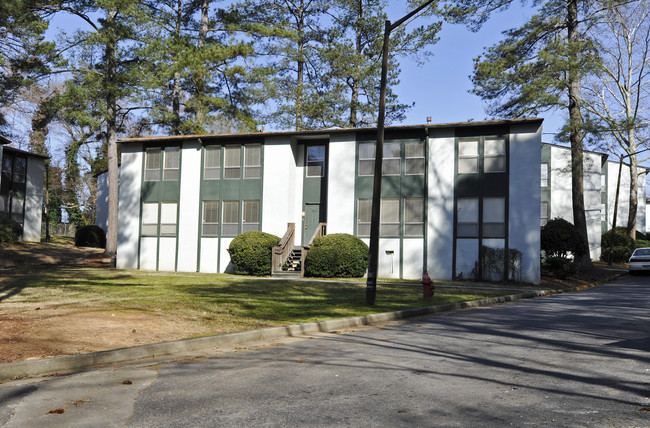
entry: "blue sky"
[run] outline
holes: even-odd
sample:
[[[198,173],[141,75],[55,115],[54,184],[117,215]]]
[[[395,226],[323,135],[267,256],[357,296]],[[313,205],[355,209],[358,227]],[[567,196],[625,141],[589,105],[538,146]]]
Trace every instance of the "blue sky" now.
[[[469,120],[485,120],[488,116],[484,108],[485,104],[479,97],[468,92],[473,87],[469,77],[472,73],[473,61],[484,49],[500,41],[502,37],[501,32],[510,28],[517,27],[524,23],[533,13],[531,9],[515,3],[509,10],[494,15],[479,32],[473,33],[464,26],[445,24],[439,36],[440,40],[433,48],[434,55],[423,66],[419,66],[414,62],[407,59],[401,61],[401,83],[395,90],[402,103],[409,104],[415,102],[415,106],[410,110],[403,124],[409,125],[426,123],[426,118],[431,115],[433,123],[461,122]],[[545,119],[543,141],[553,142],[554,135],[563,123],[563,111],[539,116]],[[409,12],[401,6],[397,6],[393,3],[389,8],[389,20],[394,22]],[[423,24],[415,20],[414,25]],[[430,19],[421,16],[419,20]]]

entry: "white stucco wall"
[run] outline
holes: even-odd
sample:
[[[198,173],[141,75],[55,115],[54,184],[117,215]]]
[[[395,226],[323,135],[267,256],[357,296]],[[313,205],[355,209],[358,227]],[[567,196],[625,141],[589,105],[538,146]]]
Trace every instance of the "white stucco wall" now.
[[[538,284],[541,278],[540,255],[540,229],[539,222],[541,198],[540,179],[541,151],[541,140],[542,126],[533,124],[512,126],[510,137],[510,150],[509,243],[509,248],[515,248],[522,252],[522,281]]]
[[[451,279],[453,264],[454,178],[454,153],[455,141],[453,129],[439,129],[431,131],[428,146],[428,175],[427,226],[428,247],[426,268],[432,279]]]
[[[327,234],[343,233],[353,234],[355,218],[355,171],[356,139],[354,134],[336,134],[331,137],[329,148],[329,154],[327,220]]]
[[[197,141],[189,141],[182,144],[181,162],[180,193],[178,216],[178,256],[177,271],[193,272],[197,271],[198,256],[199,220],[201,214],[200,199],[201,165],[201,144]],[[166,258],[161,241],[161,248],[160,252],[161,264],[160,268],[162,271],[162,260]]]
[[[28,156],[27,167],[24,222],[22,239],[25,241],[39,242],[41,238],[42,217],[43,205],[44,159],[39,157]]]
[[[138,244],[139,238],[141,181],[143,154],[141,144],[122,145],[121,164],[121,172],[119,184],[118,214],[118,234],[117,267],[121,269],[134,269],[138,267]],[[144,269],[155,269],[155,251],[153,256],[154,266],[140,267]]]
[[[295,222],[297,231],[301,226],[300,209],[296,201],[296,194],[295,183],[298,178],[296,174],[296,164],[293,151],[288,139],[289,138],[270,138],[265,141],[263,152],[264,153],[263,166],[264,175],[263,180],[262,227],[264,232],[282,237],[287,228],[287,223]],[[300,245],[297,239],[295,244]]]

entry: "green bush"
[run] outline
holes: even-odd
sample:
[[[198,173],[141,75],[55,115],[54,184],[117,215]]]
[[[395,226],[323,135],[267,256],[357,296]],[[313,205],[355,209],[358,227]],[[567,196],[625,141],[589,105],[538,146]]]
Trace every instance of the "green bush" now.
[[[631,256],[632,252],[632,248],[625,246],[614,246],[612,252],[611,263],[622,263],[627,262]],[[601,255],[601,260],[607,262],[611,261],[609,259],[610,250],[609,246],[602,248]]]
[[[87,247],[106,248],[106,236],[104,230],[100,227],[96,225],[88,225],[77,228],[75,235],[75,245],[79,247]]]
[[[549,221],[541,230],[541,250],[543,250],[547,258],[560,257],[566,258],[569,254],[576,256],[585,254],[587,250],[577,230],[574,225],[563,219],[556,218]]]
[[[21,225],[17,222],[12,220],[0,220],[0,247],[8,246],[13,245],[18,242],[23,233],[23,229]]]
[[[634,249],[650,247],[650,241],[637,239],[637,240],[634,241]]]
[[[626,233],[626,229],[623,227],[617,227],[614,236],[614,247],[632,247],[632,241]],[[611,228],[610,230],[601,235],[601,243],[602,251],[609,251],[610,244],[611,240]]]
[[[573,261],[563,257],[554,256],[547,258],[544,266],[552,273],[554,277],[561,279],[565,279],[572,275],[576,273],[576,267]]]
[[[339,277],[362,277],[366,272],[368,260],[368,246],[360,239],[354,236],[347,234],[333,234],[320,237],[315,239],[305,259],[305,276],[314,277],[324,277],[328,278]]]
[[[272,248],[280,243],[280,238],[274,235],[258,231],[250,231],[241,234],[234,238],[228,249],[232,263],[235,265],[236,274],[263,276],[271,273],[272,254]]]

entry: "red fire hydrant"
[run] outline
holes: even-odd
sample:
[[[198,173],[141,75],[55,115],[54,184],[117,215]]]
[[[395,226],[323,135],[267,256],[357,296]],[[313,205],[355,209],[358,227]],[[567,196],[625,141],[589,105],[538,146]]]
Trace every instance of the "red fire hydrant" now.
[[[425,273],[422,279],[423,293],[423,299],[428,301],[432,299],[435,291],[435,287],[433,283],[428,274],[429,273]]]

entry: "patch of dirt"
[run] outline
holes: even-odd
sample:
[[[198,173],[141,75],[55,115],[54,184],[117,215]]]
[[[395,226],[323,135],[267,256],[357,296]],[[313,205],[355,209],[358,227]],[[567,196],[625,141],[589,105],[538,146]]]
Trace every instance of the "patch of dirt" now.
[[[0,300],[0,364],[12,362],[114,349],[175,340],[205,334],[196,324],[186,320],[170,318],[164,314],[144,314],[136,312],[123,312],[109,313],[88,308],[81,309],[63,304],[12,304],[8,306]],[[103,249],[75,247],[67,243],[23,243],[12,247],[0,248],[0,279],[17,271],[23,274],[31,266],[48,265],[110,268],[110,258],[105,258]],[[0,296],[3,287],[0,282]]]

